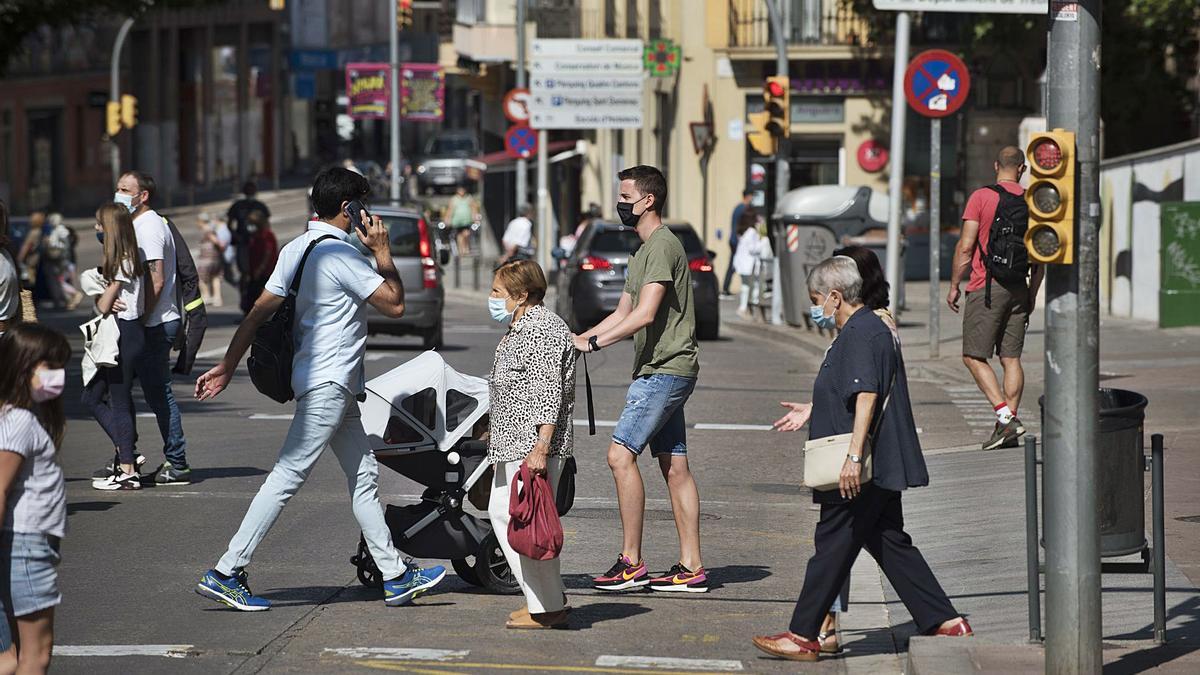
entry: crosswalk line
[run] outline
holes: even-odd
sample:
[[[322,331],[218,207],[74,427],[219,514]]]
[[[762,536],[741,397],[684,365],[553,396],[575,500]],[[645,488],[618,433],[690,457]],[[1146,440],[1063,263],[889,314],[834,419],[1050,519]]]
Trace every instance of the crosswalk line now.
[[[714,430],[737,431],[770,431],[773,427],[769,425],[737,424],[698,423],[693,426],[694,430]]]
[[[186,658],[193,649],[191,644],[148,644],[144,645],[55,645],[53,651],[54,657],[117,657],[144,656],[174,658]]]
[[[602,655],[595,662],[596,667],[617,667],[651,669],[663,669],[728,672],[739,672],[744,670],[742,663],[737,660],[707,659],[695,659],[664,657],[630,656]]]
[[[370,647],[351,647],[349,648],[328,648],[324,649],[325,654],[350,658],[417,661],[429,661],[446,662],[464,658],[470,654],[470,650],[455,650],[391,647],[376,648]]]

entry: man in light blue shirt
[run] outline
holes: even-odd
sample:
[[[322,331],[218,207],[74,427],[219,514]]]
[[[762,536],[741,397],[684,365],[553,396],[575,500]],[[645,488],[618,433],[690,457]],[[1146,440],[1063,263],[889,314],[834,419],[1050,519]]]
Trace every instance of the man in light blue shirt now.
[[[391,254],[388,230],[379,217],[368,220],[364,211],[356,214],[365,229],[354,233],[373,255],[378,272],[351,243],[351,222],[346,210],[350,201],[364,200],[370,189],[366,178],[341,167],[326,170],[316,178],[311,197],[318,220],[310,221],[306,232],[282,248],[274,270],[261,296],[239,327],[222,361],[196,380],[196,397],[202,401],[223,392],[258,330],[282,305],[308,245],[318,240],[306,262],[296,298],[294,332],[296,344],[291,383],[297,399],[295,415],[277,463],[252,502],[224,557],[204,575],[196,589],[197,593],[245,612],[270,609],[269,600],[251,594],[244,568],[290,498],[298,491],[327,445],[331,447],[350,482],[353,512],[383,579],[386,605],[404,605],[441,582],[446,572],[442,566],[426,569],[406,567],[393,544],[378,496],[378,466],[362,427],[359,402],[365,390],[363,363],[367,336],[366,303],[387,317],[398,318],[404,313],[404,291]]]

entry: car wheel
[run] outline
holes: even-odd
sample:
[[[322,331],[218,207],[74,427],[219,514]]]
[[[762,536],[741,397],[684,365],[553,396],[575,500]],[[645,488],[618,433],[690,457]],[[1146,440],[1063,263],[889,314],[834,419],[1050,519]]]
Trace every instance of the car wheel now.
[[[443,348],[444,344],[443,324],[440,322],[433,328],[428,330],[423,337],[423,346],[425,350],[439,350]]]
[[[710,323],[697,324],[697,338],[703,340],[715,340],[719,339],[719,322],[714,322]]]

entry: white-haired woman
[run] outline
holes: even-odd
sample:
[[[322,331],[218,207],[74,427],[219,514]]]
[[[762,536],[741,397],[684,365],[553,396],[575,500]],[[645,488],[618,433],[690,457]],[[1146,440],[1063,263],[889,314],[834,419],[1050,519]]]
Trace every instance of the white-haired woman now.
[[[950,636],[971,636],[970,625],[957,613],[903,526],[901,494],[906,488],[928,485],[928,477],[915,428],[902,356],[890,330],[862,301],[862,278],[853,259],[841,255],[822,262],[809,274],[808,287],[818,325],[841,331],[830,347],[814,383],[809,439],[853,433],[837,489],[813,492],[814,501],[822,510],[815,534],[815,552],[808,562],[804,584],[787,632],[752,639],[756,647],[772,656],[799,661],[815,661],[822,649],[816,637],[828,610],[843,584],[860,550],[865,548],[878,562],[922,633]],[[861,473],[869,433],[874,479],[863,483]]]
[[[201,294],[207,304],[217,307],[223,306],[221,280],[224,267],[225,252],[231,242],[231,236],[227,226],[211,217],[208,212],[200,212],[197,217],[197,225],[202,235],[200,255],[197,266]]]

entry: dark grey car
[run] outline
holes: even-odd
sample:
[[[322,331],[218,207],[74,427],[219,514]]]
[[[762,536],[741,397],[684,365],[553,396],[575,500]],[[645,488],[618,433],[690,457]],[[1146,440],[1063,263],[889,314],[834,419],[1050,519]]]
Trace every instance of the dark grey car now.
[[[477,136],[472,132],[465,130],[443,130],[429,140],[426,145],[424,155],[415,168],[418,187],[423,193],[442,192],[452,192],[459,186],[463,186],[473,192],[476,181],[471,170],[472,160],[480,154],[480,146]]]
[[[424,349],[440,349],[443,344],[443,322],[444,292],[442,267],[450,251],[437,248],[432,230],[418,211],[410,208],[391,206],[374,206],[371,213],[381,217],[389,230],[392,255],[405,290],[405,313],[400,319],[389,319],[368,306],[368,334],[414,335],[422,337]]]
[[[623,291],[629,259],[642,243],[634,228],[606,222],[595,222],[583,234],[557,277],[557,292],[556,311],[577,332],[596,325],[617,308]],[[719,285],[711,263],[712,253],[705,250],[696,232],[689,224],[681,222],[665,223],[683,244],[691,272],[698,338],[709,340],[719,337]]]

